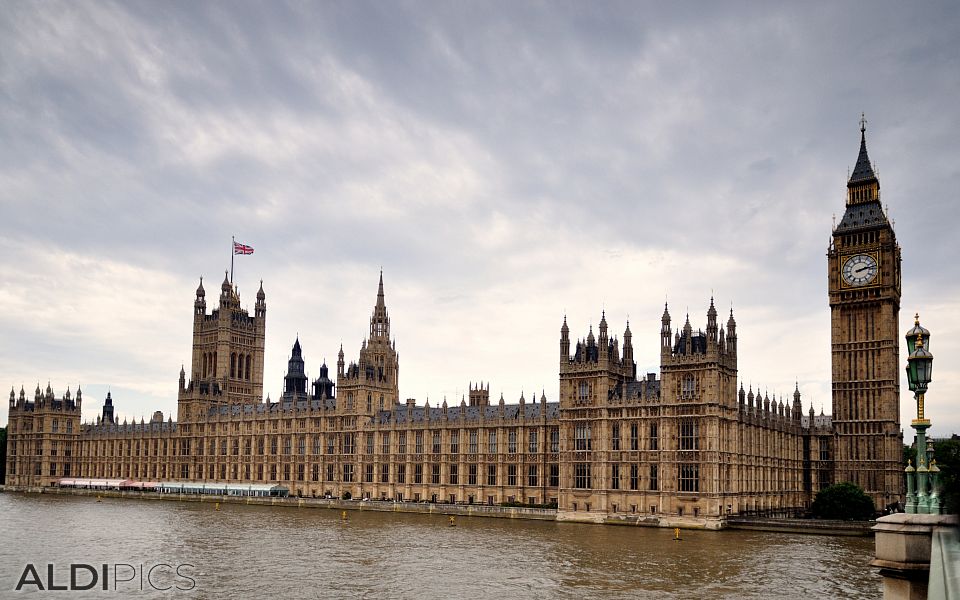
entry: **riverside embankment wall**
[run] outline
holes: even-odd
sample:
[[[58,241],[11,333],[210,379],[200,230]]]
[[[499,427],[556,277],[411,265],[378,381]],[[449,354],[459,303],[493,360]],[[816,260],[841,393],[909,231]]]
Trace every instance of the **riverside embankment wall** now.
[[[293,508],[316,508],[343,511],[367,511],[533,520],[594,523],[610,525],[715,530],[734,529],[804,534],[860,536],[871,536],[874,522],[829,521],[808,519],[778,519],[747,517],[731,517],[724,519],[699,519],[662,515],[613,515],[598,519],[590,518],[577,519],[569,512],[558,513],[556,509],[408,502],[347,500],[320,498],[230,496],[225,495],[172,494],[144,491],[93,490],[85,489],[0,486],[0,491],[30,494],[68,495],[108,498],[206,503],[239,504]]]

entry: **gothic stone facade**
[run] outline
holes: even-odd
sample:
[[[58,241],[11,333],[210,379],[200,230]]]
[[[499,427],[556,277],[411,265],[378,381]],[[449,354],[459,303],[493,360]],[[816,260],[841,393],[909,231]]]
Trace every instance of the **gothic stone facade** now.
[[[177,421],[156,412],[149,422],[116,422],[110,395],[97,422],[81,423],[81,392],[58,399],[38,389],[32,401],[11,391],[8,436],[7,484],[21,487],[54,485],[60,477],[121,478],[143,481],[174,480],[283,484],[295,495],[465,503],[557,505],[561,518],[595,520],[622,514],[717,518],[733,513],[786,514],[808,506],[817,490],[837,480],[851,479],[893,492],[878,496],[878,507],[900,494],[900,472],[893,455],[900,423],[890,394],[898,376],[885,365],[895,363],[899,257],[890,229],[849,229],[845,215],[831,250],[831,304],[834,308],[834,411],[845,424],[838,428],[827,415],[802,414],[799,390],[790,402],[738,386],[737,331],[732,311],[722,328],[711,298],[704,330],[694,331],[688,318],[677,332],[665,307],[660,330],[660,372],[638,376],[629,324],[624,331],[622,351],[603,314],[598,330],[572,346],[565,318],[560,333],[560,400],[520,398],[518,403],[490,402],[488,384],[470,385],[469,400],[436,406],[399,400],[399,358],[392,338],[381,277],[368,333],[357,360],[346,365],[341,347],[334,382],[323,364],[319,378],[308,385],[299,339],[294,343],[280,399],[262,401],[266,300],[261,285],[252,317],[241,305],[235,288],[225,278],[217,307],[208,315],[202,282],[195,295],[191,371],[180,370]],[[857,244],[870,246],[882,265],[884,286],[864,292],[835,289],[834,267],[842,269],[844,256],[863,249]],[[866,393],[838,368],[852,351],[883,375]],[[851,310],[873,326],[861,341],[859,329],[843,329]]]
[[[250,390],[261,390],[265,296],[261,288],[253,318],[241,308],[235,289],[225,281],[217,310],[206,314],[202,284],[196,294],[191,378],[181,369],[178,421],[155,414],[149,422],[116,422],[111,395],[96,423],[80,423],[80,395],[55,400],[50,390],[31,401],[11,394],[9,484],[17,486],[52,485],[62,477],[281,483],[298,495],[443,502],[557,504],[565,517],[597,520],[616,513],[709,516],[748,512],[785,512],[806,506],[822,479],[808,474],[821,457],[812,419],[801,419],[799,392],[795,392],[793,406],[737,388],[735,323],[731,314],[726,331],[716,328],[716,311],[711,302],[706,332],[693,332],[689,322],[672,339],[668,312],[663,314],[661,380],[651,373],[637,379],[629,324],[621,358],[618,340],[609,338],[604,315],[597,340],[592,333],[570,354],[569,330],[564,320],[561,336],[560,402],[521,398],[518,403],[490,402],[489,385],[471,383],[469,398],[454,406],[399,402],[397,355],[390,331],[381,278],[368,338],[362,344],[359,361],[346,365],[341,352],[334,384],[324,364],[309,391],[299,339],[293,347],[280,400],[249,401]]]

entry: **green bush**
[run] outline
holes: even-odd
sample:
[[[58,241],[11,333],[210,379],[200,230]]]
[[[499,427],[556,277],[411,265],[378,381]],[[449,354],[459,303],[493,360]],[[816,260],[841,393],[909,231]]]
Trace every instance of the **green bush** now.
[[[825,488],[818,493],[811,508],[814,517],[825,519],[848,520],[869,520],[875,516],[875,508],[872,499],[866,495],[862,488],[850,482],[843,482]]]

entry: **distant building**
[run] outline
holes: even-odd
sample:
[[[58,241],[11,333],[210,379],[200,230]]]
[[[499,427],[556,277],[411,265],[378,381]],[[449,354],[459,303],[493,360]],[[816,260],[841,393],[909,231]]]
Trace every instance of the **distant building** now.
[[[660,372],[638,376],[629,322],[624,329],[622,349],[602,313],[598,329],[572,344],[566,317],[560,331],[560,398],[556,401],[521,395],[518,403],[490,402],[489,386],[478,382],[458,404],[421,405],[399,399],[399,358],[391,332],[381,274],[369,330],[356,362],[346,363],[341,346],[334,383],[324,363],[318,379],[309,383],[299,338],[294,344],[278,402],[262,401],[266,302],[261,284],[253,316],[241,307],[236,290],[225,277],[217,308],[208,314],[202,280],[194,304],[191,374],[181,369],[177,422],[156,412],[150,422],[116,422],[110,394],[96,423],[80,423],[81,391],[56,400],[49,386],[30,401],[11,390],[6,483],[15,487],[55,485],[62,477],[125,478],[136,480],[282,484],[298,495],[488,504],[517,503],[558,506],[560,518],[598,521],[621,514],[716,518],[732,514],[789,514],[809,506],[816,491],[838,480],[852,480],[866,487],[880,506],[901,499],[899,416],[896,410],[899,250],[874,195],[878,189],[862,143],[860,160],[848,187],[852,198],[830,249],[830,295],[833,311],[834,415],[804,415],[798,386],[790,400],[745,388],[738,380],[737,327],[732,310],[723,326],[711,297],[704,329],[694,331],[688,317],[676,332],[667,306],[660,325]],[[874,263],[878,274],[863,278]]]

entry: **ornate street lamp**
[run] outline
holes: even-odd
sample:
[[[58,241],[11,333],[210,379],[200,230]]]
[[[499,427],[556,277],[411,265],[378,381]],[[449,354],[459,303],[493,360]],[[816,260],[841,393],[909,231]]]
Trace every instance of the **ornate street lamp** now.
[[[921,326],[917,313],[914,327],[905,334],[909,355],[906,369],[909,389],[914,392],[917,408],[917,418],[912,420],[911,425],[917,432],[915,440],[917,467],[913,468],[911,464],[905,469],[908,489],[906,508],[907,513],[932,514],[939,514],[938,483],[936,476],[939,471],[934,464],[931,470],[932,446],[926,442],[926,431],[932,423],[924,416],[924,397],[932,377],[932,368],[933,356],[929,349],[930,332]],[[933,475],[933,480],[928,482],[929,475]]]

